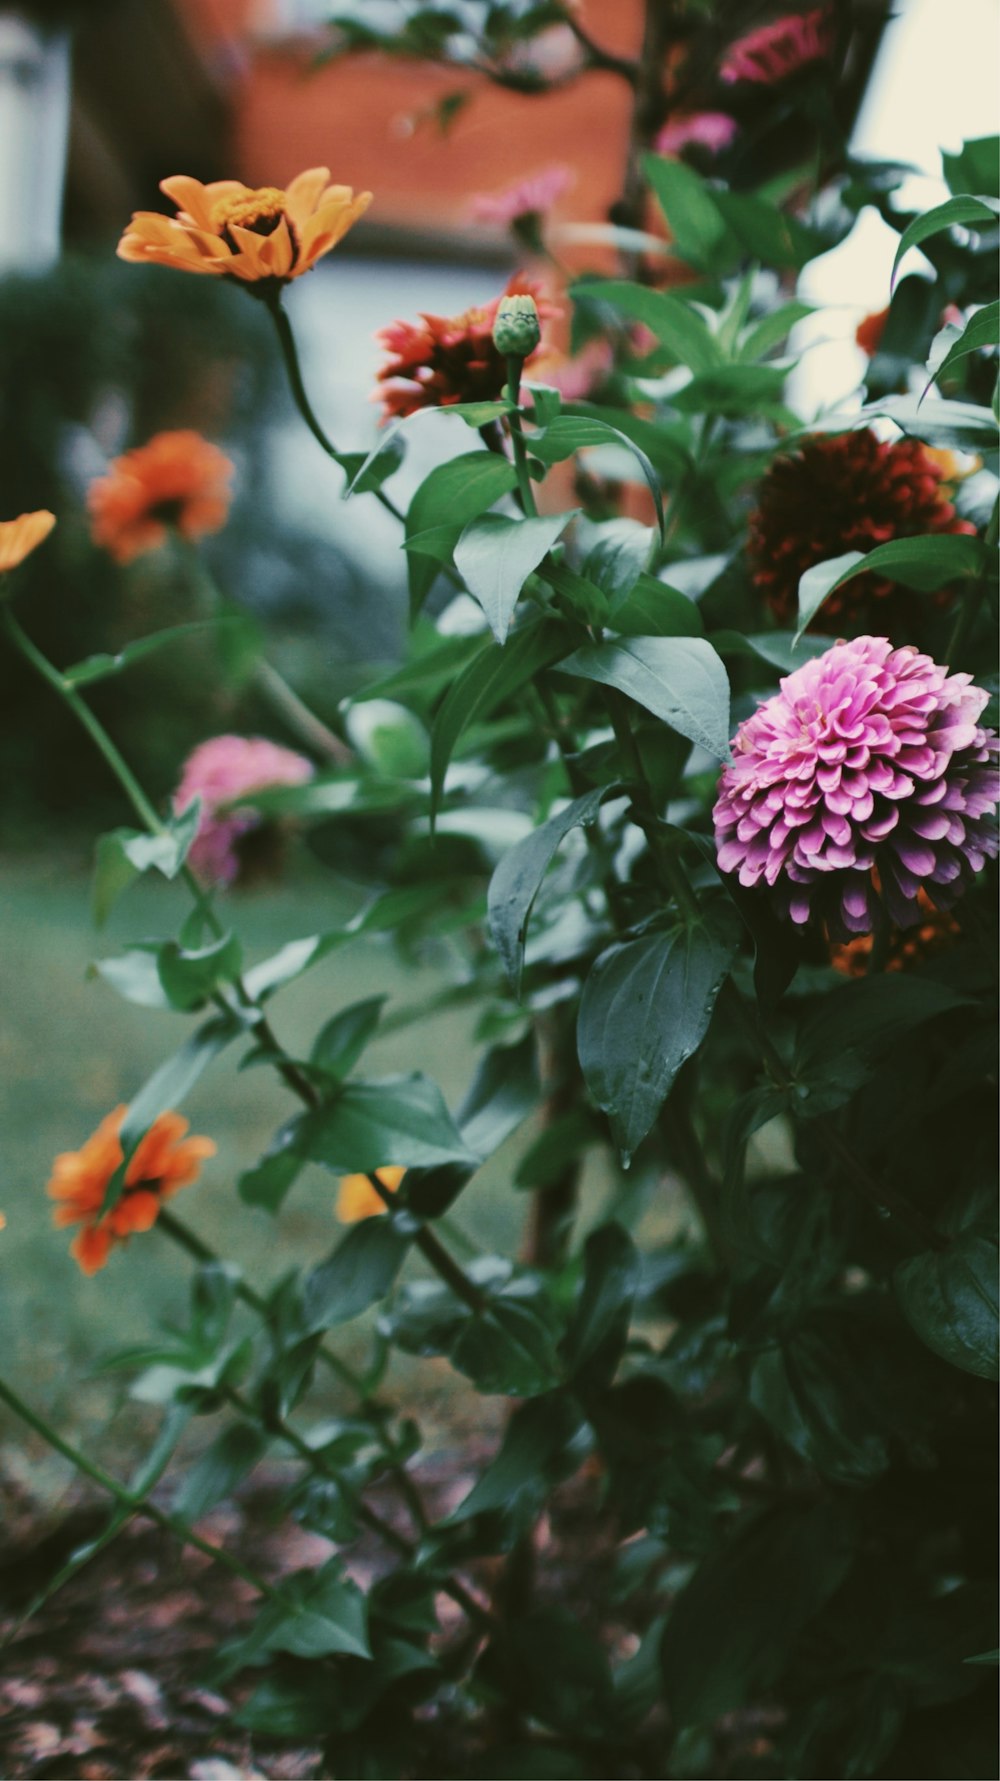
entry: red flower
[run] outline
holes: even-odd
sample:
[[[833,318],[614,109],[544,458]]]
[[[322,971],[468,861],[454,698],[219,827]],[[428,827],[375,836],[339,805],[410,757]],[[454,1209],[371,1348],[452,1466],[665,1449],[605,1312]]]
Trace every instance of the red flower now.
[[[889,315],[889,306],[879,311],[866,315],[858,325],[855,334],[856,343],[869,357],[873,357],[878,351]]]
[[[216,1143],[205,1137],[186,1137],[189,1122],[172,1110],[159,1115],[137,1145],[126,1170],[123,1192],[114,1207],[103,1217],[101,1211],[108,1185],[124,1158],[119,1134],[127,1109],[123,1103],[108,1115],[79,1151],[57,1155],[47,1191],[57,1202],[52,1221],[60,1227],[79,1223],[82,1227],[70,1248],[84,1274],[93,1274],[104,1266],[112,1247],[135,1233],[150,1230],[159,1215],[162,1201],[196,1180],[202,1161],[216,1153]]]
[[[799,580],[803,572],[817,563],[853,550],[867,551],[893,539],[918,535],[975,532],[973,524],[956,516],[954,506],[942,494],[943,469],[933,454],[917,441],[881,442],[868,428],[835,436],[820,436],[775,460],[760,486],[758,506],[749,521],[748,552],[753,580],[782,624],[794,621],[797,612]],[[817,618],[818,628],[836,631],[873,625],[872,607],[901,591],[885,578],[868,572],[853,579],[826,601]],[[880,629],[886,628],[884,604]]]
[[[404,417],[425,408],[453,406],[458,403],[499,399],[507,379],[506,362],[493,344],[492,331],[501,298],[449,318],[423,313],[417,323],[395,322],[376,336],[391,356],[377,375],[381,387],[374,397],[383,403],[384,419]],[[536,282],[517,273],[501,295],[525,294],[534,297],[542,321],[558,314],[557,308],[545,300]]]

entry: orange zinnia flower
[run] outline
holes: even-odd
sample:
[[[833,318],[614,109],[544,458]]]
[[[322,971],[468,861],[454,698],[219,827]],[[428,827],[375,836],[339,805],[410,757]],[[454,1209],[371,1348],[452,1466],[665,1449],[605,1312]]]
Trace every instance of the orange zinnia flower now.
[[[83,1226],[71,1245],[71,1252],[85,1274],[91,1275],[103,1267],[114,1244],[124,1242],[133,1232],[150,1230],[159,1213],[161,1202],[196,1179],[202,1161],[216,1153],[216,1144],[207,1137],[185,1138],[189,1122],[172,1110],[159,1115],[139,1143],[126,1169],[124,1191],[114,1207],[102,1218],[100,1214],[107,1187],[124,1157],[119,1135],[127,1109],[124,1103],[108,1115],[79,1151],[57,1155],[46,1191],[59,1203],[52,1214],[57,1228],[79,1223]]]
[[[322,167],[300,173],[285,190],[274,187],[251,188],[233,179],[206,184],[182,174],[161,181],[161,190],[179,206],[176,219],[149,212],[135,213],[118,246],[118,256],[131,262],[152,262],[192,272],[228,277],[271,292],[310,269],[319,259],[335,247],[367,209],[373,195],[366,191],[355,196],[351,187],[329,184],[329,169]]]
[[[115,458],[106,474],[91,484],[88,494],[93,540],[122,564],[164,544],[170,525],[191,539],[217,531],[226,523],[231,497],[229,483],[235,469],[228,456],[191,429],[158,433],[145,445]]]
[[[39,510],[22,514],[13,520],[0,522],[0,575],[15,568],[46,539],[56,523],[55,516],[47,510]]]
[[[359,1173],[341,1177],[335,1215],[342,1223],[353,1223],[369,1217],[385,1213],[387,1208],[365,1173]],[[406,1172],[402,1166],[382,1166],[373,1172],[388,1191],[396,1192]]]

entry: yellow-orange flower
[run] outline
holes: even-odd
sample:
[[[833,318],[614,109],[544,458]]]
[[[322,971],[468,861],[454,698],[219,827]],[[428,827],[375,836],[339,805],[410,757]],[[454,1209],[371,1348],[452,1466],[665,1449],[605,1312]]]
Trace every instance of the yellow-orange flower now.
[[[336,1216],[342,1223],[352,1223],[386,1212],[387,1208],[365,1173],[359,1173],[341,1177],[336,1207]],[[378,1179],[389,1192],[396,1192],[406,1172],[402,1166],[382,1166],[374,1172]]]
[[[351,187],[329,183],[329,169],[320,166],[299,174],[284,190],[274,187],[251,188],[233,179],[206,184],[182,174],[161,181],[161,190],[179,207],[175,218],[152,212],[135,213],[119,244],[118,256],[130,262],[153,262],[185,271],[228,277],[250,285],[263,284],[272,290],[307,271],[339,242],[366,211],[373,195],[366,191],[355,196]]]
[[[145,444],[114,459],[105,475],[91,483],[87,496],[93,540],[122,564],[164,544],[171,525],[191,540],[219,530],[226,522],[231,498],[229,484],[235,469],[228,456],[193,430],[162,431]]]
[[[74,1239],[70,1251],[85,1274],[92,1275],[106,1264],[111,1248],[136,1232],[149,1230],[156,1221],[162,1201],[196,1180],[202,1161],[216,1153],[216,1145],[209,1137],[186,1137],[188,1121],[172,1110],[159,1114],[136,1148],[127,1167],[123,1192],[114,1207],[102,1218],[101,1211],[107,1187],[124,1158],[119,1136],[127,1108],[122,1104],[106,1117],[79,1151],[57,1155],[46,1192],[57,1201],[52,1220],[58,1228],[80,1223],[83,1227]]]
[[[47,538],[56,523],[55,516],[46,509],[20,514],[15,520],[0,522],[0,574],[14,569]]]

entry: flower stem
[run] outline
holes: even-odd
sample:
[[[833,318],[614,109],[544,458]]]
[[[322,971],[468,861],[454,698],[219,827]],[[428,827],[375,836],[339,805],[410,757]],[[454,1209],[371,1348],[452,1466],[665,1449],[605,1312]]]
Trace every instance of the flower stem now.
[[[288,727],[306,747],[319,756],[341,764],[352,758],[350,749],[306,704],[276,668],[264,658],[254,663],[253,674],[257,687]],[[222,594],[195,546],[176,531],[173,540],[201,605],[209,612],[222,604]]]
[[[490,1306],[487,1296],[473,1283],[431,1230],[422,1224],[414,1238],[415,1244],[444,1283],[477,1315],[489,1314]],[[382,1183],[375,1172],[368,1172],[365,1177],[389,1211],[394,1209],[394,1196]]]
[[[510,429],[514,464],[522,508],[526,516],[537,517],[537,506],[528,467],[526,446],[523,431],[519,403],[521,378],[524,360],[522,356],[514,354],[507,357],[507,369],[508,383],[505,393],[512,405],[512,410],[508,417]]]
[[[0,1379],[0,1399],[54,1450],[71,1463],[78,1472],[95,1483],[131,1514],[141,1514],[178,1539],[182,1544],[191,1546],[247,1582],[262,1595],[280,1599],[280,1594],[255,1572],[221,1548],[203,1539],[185,1524],[162,1511],[145,1494],[133,1493],[60,1435],[47,1421],[28,1406],[4,1380]]]
[[[311,405],[303,380],[299,358],[292,328],[282,305],[280,292],[266,304],[275,327],[292,397],[303,420],[324,452],[342,468],[341,454],[319,422]],[[404,515],[381,487],[374,491],[381,505],[401,523],[405,523]]]

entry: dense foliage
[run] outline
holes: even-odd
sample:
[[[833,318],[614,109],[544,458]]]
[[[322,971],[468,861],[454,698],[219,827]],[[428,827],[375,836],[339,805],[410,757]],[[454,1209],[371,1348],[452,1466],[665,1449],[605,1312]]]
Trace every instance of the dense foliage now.
[[[325,761],[291,757],[253,780],[230,745],[168,814],[151,806],[101,731],[96,738],[144,823],[101,838],[94,899],[101,915],[142,871],[187,876],[193,907],[181,930],[100,961],[101,975],[130,1001],[189,1012],[192,1036],[51,1184],[88,1270],[129,1266],[117,1249],[157,1219],[195,1258],[189,1328],[118,1357],[143,1401],[163,1405],[162,1435],[140,1477],[118,1491],[108,1536],[148,1503],[182,1537],[269,1455],[285,1462],[287,1514],[330,1543],[327,1562],[277,1585],[255,1575],[252,1553],[221,1554],[262,1592],[256,1624],[217,1654],[215,1681],[253,1673],[242,1721],[264,1740],[319,1740],[331,1776],[986,1776],[994,1772],[996,1237],[993,1091],[995,1011],[992,729],[997,469],[996,143],[973,142],[944,159],[951,197],[922,217],[895,208],[901,169],[845,159],[832,103],[819,115],[821,182],[799,168],[751,189],[744,146],[681,158],[651,149],[670,105],[658,68],[639,171],[649,209],[624,220],[621,276],[580,276],[564,294],[577,354],[607,343],[588,395],[566,399],[534,355],[530,299],[516,295],[490,315],[504,382],[490,394],[482,318],[426,330],[428,356],[447,346],[453,457],[428,475],[401,516],[413,618],[406,661],[355,696]],[[447,937],[456,999],[476,1003],[480,1046],[460,1106],[447,1108],[414,1031],[414,1074],[372,1080],[364,1054],[386,1013],[382,997],[332,1009],[307,1058],[288,1055],[270,1023],[284,986],[362,933],[383,932],[412,952]],[[296,1104],[267,1152],[236,1184],[232,1216],[260,1223],[260,1276],[245,1280],[163,1204],[209,1154],[171,1114],[198,1076],[228,1046],[281,1073]],[[869,340],[861,400],[806,427],[786,399],[800,269],[846,234],[867,205],[897,230],[904,273]],[[372,896],[359,917],[247,966],[227,905],[210,890],[276,822],[313,826],[319,850],[365,862]],[[395,1350],[453,1368],[470,1393],[511,1401],[504,1433],[464,1498],[435,1520],[423,1496],[421,1430],[382,1390]],[[768,67],[738,115],[763,143],[812,111],[850,45],[850,7],[776,74],[774,45],[721,45],[712,7],[678,7],[680,69]],[[408,6],[402,32],[342,17],[334,47],[466,54],[477,30],[494,60],[560,24],[594,57],[574,8]],[[268,1276],[268,1220],[282,1217],[307,1160],[341,1177],[342,1237],[277,1283]],[[463,1255],[450,1223],[478,1169],[525,1126],[504,1186],[526,1205],[522,1253]],[[383,499],[428,403],[415,400],[367,453],[337,454],[356,507]],[[583,1576],[552,1578],[546,1530],[570,1491],[589,1532]],[[274,320],[305,420],[324,438],[297,375],[282,278],[270,277],[260,242],[257,296]],[[128,667],[128,652],[42,673],[79,718],[91,685]],[[336,1330],[375,1308],[369,1368],[352,1376],[336,1354]],[[320,1367],[348,1378],[351,1412],[317,1422],[309,1393]],[[366,1595],[350,1576],[359,1531],[381,1537],[385,1563]],[[185,1470],[185,1429],[199,1415],[216,1419],[212,1441]],[[582,1169],[599,1154],[608,1185],[599,1206],[579,1198]],[[389,1481],[406,1515],[388,1520],[369,1495]],[[680,109],[722,102],[708,75]],[[31,609],[7,630],[30,653]],[[648,101],[646,64],[623,74]]]

